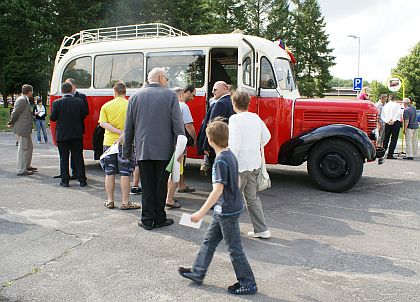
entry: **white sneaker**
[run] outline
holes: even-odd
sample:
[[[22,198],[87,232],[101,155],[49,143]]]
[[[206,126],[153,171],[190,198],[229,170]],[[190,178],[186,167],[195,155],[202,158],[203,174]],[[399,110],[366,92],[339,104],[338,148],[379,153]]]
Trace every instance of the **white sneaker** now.
[[[270,230],[267,230],[263,232],[254,233],[254,231],[250,231],[246,234],[250,237],[257,238],[262,238],[267,239],[271,237],[271,233]]]

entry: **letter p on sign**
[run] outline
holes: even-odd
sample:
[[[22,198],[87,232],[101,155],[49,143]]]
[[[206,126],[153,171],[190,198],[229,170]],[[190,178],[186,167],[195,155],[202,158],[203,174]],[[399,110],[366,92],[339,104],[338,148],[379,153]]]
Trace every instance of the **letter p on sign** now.
[[[354,78],[353,83],[353,91],[358,91],[362,90],[363,82],[362,78]]]

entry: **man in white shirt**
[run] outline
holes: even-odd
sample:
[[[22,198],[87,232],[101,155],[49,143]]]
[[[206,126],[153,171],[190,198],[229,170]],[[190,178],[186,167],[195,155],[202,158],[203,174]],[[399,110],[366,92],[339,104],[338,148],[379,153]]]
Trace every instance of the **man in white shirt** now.
[[[379,118],[378,121],[379,136],[378,137],[377,142],[376,142],[378,147],[382,147],[385,133],[385,124],[381,117],[382,110],[386,103],[388,96],[385,94],[381,94],[381,95],[378,101],[375,105],[375,106],[377,109]]]
[[[179,87],[173,88],[173,91],[177,94],[182,115],[186,134],[188,136],[193,140],[192,145],[188,142],[187,146],[191,146],[192,147],[196,145],[197,138],[192,116],[189,108],[186,103],[194,99],[196,93],[196,89],[192,85],[188,85],[183,89]],[[168,191],[166,201],[166,207],[169,209],[173,209],[180,208],[181,206],[178,201],[179,200],[174,199],[174,195],[177,185],[177,184],[172,181],[170,176],[168,182]],[[185,183],[184,170],[184,173],[181,174],[180,179],[178,186],[178,192],[183,193],[192,193],[196,191],[195,188],[187,186]],[[184,168],[186,161],[186,155],[183,160]]]
[[[388,148],[388,143],[389,145],[389,149],[388,152],[387,159],[398,159],[393,156],[396,147],[401,126],[401,114],[402,112],[401,105],[395,102],[396,98],[396,94],[390,94],[388,103],[383,107],[381,115],[381,119],[385,124],[385,134],[383,143],[383,147],[386,151]],[[391,142],[389,143],[389,141],[391,137]]]

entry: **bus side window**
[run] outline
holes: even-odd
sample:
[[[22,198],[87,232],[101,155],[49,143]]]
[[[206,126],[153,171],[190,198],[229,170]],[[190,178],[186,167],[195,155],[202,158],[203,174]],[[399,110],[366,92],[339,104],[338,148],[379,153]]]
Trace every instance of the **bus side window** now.
[[[177,87],[184,87],[189,84],[191,84],[197,88],[203,88],[205,80],[205,55],[203,50],[186,50],[184,51],[151,52],[146,55],[147,72],[156,67],[160,67],[165,70],[169,78],[168,87],[172,88]]]
[[[260,71],[261,69],[260,80],[260,87],[264,89],[275,89],[277,86],[273,70],[271,64],[266,57],[262,57],[261,60],[261,66]]]
[[[70,63],[68,63],[63,73],[62,82],[69,78],[73,78],[76,82],[78,88],[90,88],[91,86],[92,65],[92,61],[91,57],[83,57],[72,60]]]
[[[94,87],[99,89],[104,88],[112,88],[116,82],[121,81],[125,83],[128,88],[138,88],[142,87],[144,78],[143,71],[143,53],[127,53],[125,54],[113,54],[99,55],[95,57],[94,78]]]
[[[253,86],[252,79],[252,67],[251,58],[247,56],[243,62],[243,84],[249,86]]]

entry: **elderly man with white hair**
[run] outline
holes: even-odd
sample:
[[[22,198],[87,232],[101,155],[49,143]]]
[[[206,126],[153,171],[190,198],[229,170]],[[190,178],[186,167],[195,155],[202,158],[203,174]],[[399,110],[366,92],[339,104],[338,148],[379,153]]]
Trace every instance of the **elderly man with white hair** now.
[[[407,98],[403,99],[404,110],[403,114],[404,126],[403,131],[405,135],[406,143],[406,156],[402,159],[409,160],[413,160],[415,155],[417,154],[418,144],[417,134],[419,126],[417,119],[416,113],[416,109],[411,104],[411,100]]]
[[[165,204],[167,192],[167,182],[169,174],[166,168],[174,152],[177,135],[185,135],[183,121],[176,93],[167,88],[168,77],[162,68],[153,68],[148,75],[148,84],[131,96],[129,101],[124,132],[123,158],[131,158],[133,140],[136,141],[136,152],[139,168],[141,172],[140,179],[143,192],[142,203],[142,216],[138,224],[146,230],[150,230],[173,224],[173,219],[166,219]]]

